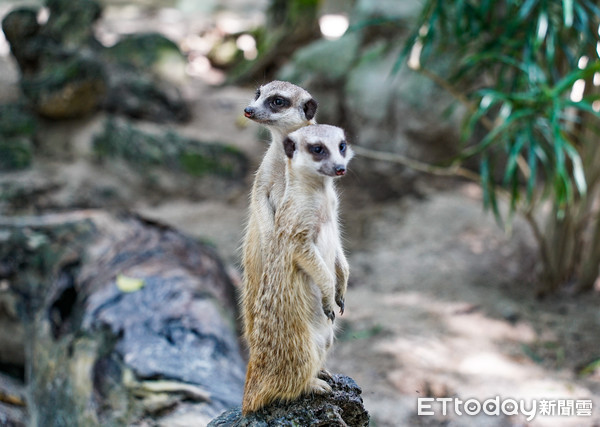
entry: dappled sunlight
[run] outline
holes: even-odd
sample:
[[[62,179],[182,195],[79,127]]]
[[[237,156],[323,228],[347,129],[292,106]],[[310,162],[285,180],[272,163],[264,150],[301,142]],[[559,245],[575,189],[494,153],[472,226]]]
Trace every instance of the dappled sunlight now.
[[[551,332],[536,333],[532,324],[524,321],[513,323],[486,315],[481,307],[465,302],[441,300],[427,293],[416,291],[386,293],[376,293],[369,303],[363,290],[357,290],[352,292],[347,305],[352,308],[343,319],[353,328],[368,328],[372,322],[383,325],[383,332],[368,337],[369,343],[360,354],[366,360],[385,360],[386,371],[379,380],[402,395],[410,396],[414,399],[425,396],[442,397],[457,396],[464,399],[475,397],[482,400],[496,396],[517,399],[574,399],[593,398],[593,394],[587,389],[574,383],[575,378],[570,371],[550,369],[533,361],[522,348],[551,337]],[[538,417],[531,426],[553,426],[553,420],[547,417]],[[381,394],[370,398],[368,394],[365,398],[368,407],[381,399]],[[576,425],[577,418],[563,417],[564,425]],[[336,349],[336,354],[344,354],[344,349]],[[365,304],[373,304],[376,308],[366,307]],[[338,345],[343,348],[347,343],[343,342]]]
[[[347,16],[339,14],[323,14],[319,19],[319,24],[321,32],[326,39],[333,40],[337,39],[343,36],[349,26],[349,20]]]

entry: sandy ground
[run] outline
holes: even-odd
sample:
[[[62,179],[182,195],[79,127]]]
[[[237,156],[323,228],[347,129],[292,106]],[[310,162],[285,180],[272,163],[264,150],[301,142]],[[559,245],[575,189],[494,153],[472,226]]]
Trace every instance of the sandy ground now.
[[[342,186],[342,216],[352,274],[338,339],[328,363],[331,370],[352,376],[363,389],[363,396],[374,426],[600,426],[600,373],[579,376],[581,369],[600,357],[598,294],[580,297],[560,295],[537,301],[533,288],[535,252],[527,227],[517,220],[512,236],[506,236],[496,225],[492,217],[482,211],[480,189],[474,184],[421,178],[418,195],[376,203],[365,203],[369,189],[360,186],[360,177],[350,175]],[[166,222],[187,233],[215,244],[234,277],[239,277],[239,254],[251,175],[241,190],[225,200],[192,200],[174,195],[161,201],[144,194],[132,194],[132,208],[143,215]],[[235,144],[251,156],[255,168],[267,145],[260,139],[257,125],[240,120],[243,107],[252,98],[253,88],[215,87],[200,79],[188,79],[183,90],[194,109],[193,121],[175,130],[202,139],[216,139]],[[582,399],[592,400],[592,416],[538,416],[528,422],[523,415],[457,415],[452,401],[445,417],[439,401],[432,405],[433,415],[417,416],[418,397],[476,399],[480,402],[497,397],[501,399],[537,399],[538,413],[544,400],[555,403],[555,414]],[[15,84],[17,74],[0,41],[0,100],[4,102],[19,96]],[[55,173],[81,180],[91,170],[77,158],[78,148],[74,160],[61,162]],[[91,121],[67,125],[58,132],[63,135],[87,136],[96,125]]]

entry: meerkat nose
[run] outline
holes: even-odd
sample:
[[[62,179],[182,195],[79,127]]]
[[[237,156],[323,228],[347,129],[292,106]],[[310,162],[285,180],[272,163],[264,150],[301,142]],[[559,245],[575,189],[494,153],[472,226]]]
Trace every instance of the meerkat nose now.
[[[346,171],[345,167],[339,165],[335,167],[335,174],[338,176],[343,176],[346,172]]]
[[[247,106],[244,110],[244,116],[248,118],[252,118],[254,116],[255,112],[254,108],[248,107]]]

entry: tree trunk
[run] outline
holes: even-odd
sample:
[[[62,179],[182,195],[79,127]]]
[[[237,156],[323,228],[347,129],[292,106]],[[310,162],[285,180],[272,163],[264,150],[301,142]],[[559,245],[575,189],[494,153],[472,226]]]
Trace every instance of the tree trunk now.
[[[0,218],[0,282],[5,282],[17,298],[25,330],[25,346],[30,425],[140,425],[147,421],[194,426],[206,423],[220,412],[241,402],[245,366],[239,350],[235,325],[237,316],[234,288],[217,256],[211,249],[169,228],[130,216],[115,216],[96,211],[79,212],[21,218]]]

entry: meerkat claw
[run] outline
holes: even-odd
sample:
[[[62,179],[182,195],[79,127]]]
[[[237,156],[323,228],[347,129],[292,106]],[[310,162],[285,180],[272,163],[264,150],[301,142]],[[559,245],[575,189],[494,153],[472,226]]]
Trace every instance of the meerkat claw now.
[[[321,379],[317,378],[313,378],[311,382],[310,387],[311,391],[316,394],[326,394],[331,392],[332,390],[331,386],[328,383]]]
[[[329,371],[325,369],[321,369],[317,375],[317,377],[323,380],[333,380],[333,376],[332,375]]]
[[[343,315],[344,313],[345,303],[344,298],[340,297],[336,298],[336,303],[340,308],[340,312],[339,310],[340,315]]]
[[[332,321],[332,323],[335,319],[335,313],[331,308],[327,308],[323,307],[324,313],[328,319]]]

